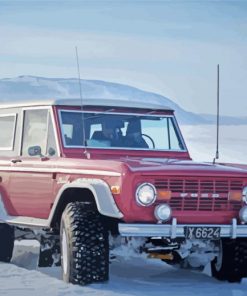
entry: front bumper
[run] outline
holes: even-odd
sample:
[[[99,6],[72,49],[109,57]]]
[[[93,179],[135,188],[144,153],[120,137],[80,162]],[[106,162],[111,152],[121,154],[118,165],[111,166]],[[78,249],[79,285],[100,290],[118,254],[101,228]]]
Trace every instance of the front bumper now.
[[[119,231],[121,236],[145,237],[168,237],[173,239],[179,237],[185,238],[184,227],[188,226],[201,227],[206,227],[208,226],[213,227],[213,226],[221,228],[220,237],[228,237],[234,239],[238,237],[247,237],[247,225],[237,225],[237,219],[232,219],[232,225],[215,225],[195,224],[191,225],[187,224],[185,225],[181,224],[177,224],[177,218],[172,218],[172,224],[125,224],[123,223],[119,224]]]

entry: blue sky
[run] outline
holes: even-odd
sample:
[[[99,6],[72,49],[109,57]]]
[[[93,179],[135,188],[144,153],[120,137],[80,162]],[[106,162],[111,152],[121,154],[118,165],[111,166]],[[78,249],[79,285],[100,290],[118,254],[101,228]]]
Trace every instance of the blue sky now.
[[[65,1],[41,1],[37,0],[23,1],[0,1],[0,78],[22,75],[33,75],[49,77],[76,77],[75,46],[78,46],[81,70],[81,77],[88,79],[97,79],[128,84],[147,90],[160,93],[172,99],[186,109],[200,113],[215,113],[216,81],[216,67],[219,62],[221,69],[221,113],[227,115],[246,116],[247,104],[246,92],[247,78],[247,1],[151,1],[146,0],[84,1],[75,0]]]

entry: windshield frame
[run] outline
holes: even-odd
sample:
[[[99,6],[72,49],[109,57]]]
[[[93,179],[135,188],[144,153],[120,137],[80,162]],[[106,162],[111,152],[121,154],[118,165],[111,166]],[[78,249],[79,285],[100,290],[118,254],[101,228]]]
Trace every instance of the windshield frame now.
[[[58,108],[58,124],[62,140],[62,144],[64,148],[69,149],[79,149],[102,150],[118,150],[116,151],[122,150],[133,151],[166,152],[188,152],[188,150],[183,137],[180,129],[178,123],[174,114],[163,114],[159,112],[158,114],[154,114],[152,110],[146,113],[136,112],[111,112],[112,110],[101,111],[91,110],[84,110],[72,109]],[[157,117],[171,118],[177,138],[183,147],[183,149],[167,149],[147,148],[143,148],[137,147],[139,148],[127,147],[97,147],[78,145],[67,145],[66,142],[62,122],[62,112],[75,113],[91,113],[105,115],[109,114],[110,115],[142,116]]]

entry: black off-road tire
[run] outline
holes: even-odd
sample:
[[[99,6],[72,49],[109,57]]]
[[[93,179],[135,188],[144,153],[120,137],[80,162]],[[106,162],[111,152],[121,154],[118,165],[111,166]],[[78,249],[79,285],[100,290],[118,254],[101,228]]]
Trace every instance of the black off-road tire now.
[[[236,282],[241,282],[242,278],[247,277],[247,241],[243,239],[235,239],[237,240],[229,239],[221,239],[221,246],[222,258],[218,261],[217,257],[213,260],[211,264],[212,270],[212,276],[219,280],[223,281]]]
[[[64,281],[76,284],[84,285],[92,283],[108,281],[109,276],[109,248],[108,231],[105,229],[102,217],[97,211],[88,209],[83,203],[78,202],[68,203],[62,215],[60,230],[61,258],[61,262]]]
[[[10,262],[12,256],[14,245],[15,236],[14,233],[14,227],[8,225],[3,223],[0,223],[0,242],[1,240],[0,247],[0,261],[5,262]]]

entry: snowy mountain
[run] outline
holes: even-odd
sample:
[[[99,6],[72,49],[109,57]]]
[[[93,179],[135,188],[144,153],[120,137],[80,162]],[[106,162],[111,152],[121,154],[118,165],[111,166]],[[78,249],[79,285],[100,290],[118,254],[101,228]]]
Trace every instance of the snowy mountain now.
[[[103,81],[95,80],[81,80],[82,90],[82,94],[84,98],[90,98],[125,99],[129,101],[133,100],[143,102],[144,104],[149,102],[162,104],[175,110],[175,113],[180,124],[192,125],[197,124],[215,124],[216,120],[214,115],[202,114],[196,114],[185,110],[168,98],[158,94],[141,90],[131,86]],[[30,99],[61,98],[79,98],[79,87],[77,78],[49,78],[30,76],[20,76],[15,78],[10,78],[0,79],[0,101],[5,102],[14,99]],[[247,124],[247,117],[239,118],[223,116],[221,118],[221,124],[226,125],[234,125]]]
[[[79,90],[78,79],[72,78],[68,79],[56,78],[48,78],[29,76],[20,76],[16,78],[8,78],[0,80],[0,101],[8,101],[14,99],[29,99],[38,98],[38,99],[55,97],[56,98],[79,98]],[[171,100],[163,96],[154,93],[148,92],[126,85],[96,80],[81,80],[82,90],[82,95],[86,98],[97,98],[118,99],[135,100],[143,102],[144,104],[151,100],[154,103],[160,103],[175,110],[177,118],[181,124],[203,124],[208,123],[207,119],[193,113],[184,110]]]

